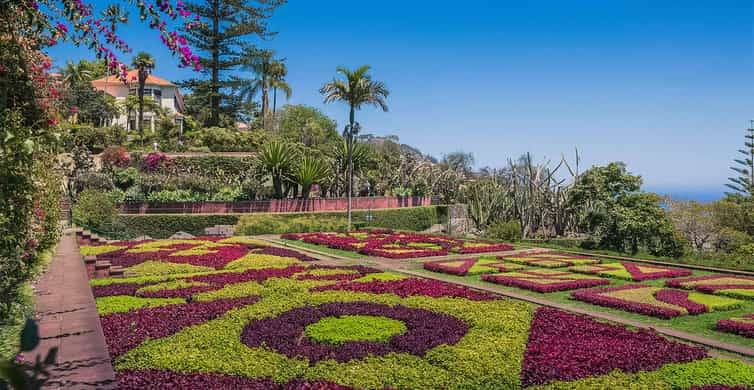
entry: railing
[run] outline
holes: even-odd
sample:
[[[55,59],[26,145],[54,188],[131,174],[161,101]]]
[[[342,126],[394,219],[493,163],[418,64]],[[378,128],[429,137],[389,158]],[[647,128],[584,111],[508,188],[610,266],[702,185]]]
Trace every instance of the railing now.
[[[128,202],[120,205],[120,213],[125,214],[231,214],[264,213],[322,212],[331,211],[345,211],[347,207],[347,198],[313,198],[311,199],[290,199],[255,201],[223,202],[172,202],[166,203]],[[358,197],[352,199],[352,210],[391,209],[398,208],[424,206],[438,204],[437,200],[431,197],[406,196],[404,197]]]

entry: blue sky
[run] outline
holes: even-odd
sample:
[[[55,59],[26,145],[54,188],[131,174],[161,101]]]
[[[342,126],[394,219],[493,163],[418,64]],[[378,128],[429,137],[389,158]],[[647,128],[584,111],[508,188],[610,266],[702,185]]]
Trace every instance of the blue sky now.
[[[259,46],[276,50],[279,56],[286,57],[294,95],[289,103],[317,106],[342,124],[346,117],[345,106],[323,105],[317,88],[333,77],[336,66],[372,65],[374,77],[386,83],[391,91],[388,114],[369,108],[358,116],[367,133],[400,135],[401,140],[436,156],[455,151],[473,152],[479,166],[502,167],[507,159],[529,151],[540,159],[559,159],[562,153],[572,156],[575,146],[579,148],[585,166],[619,160],[626,162],[630,170],[644,176],[646,189],[707,200],[722,194],[732,158],[742,142],[748,120],[754,118],[754,12],[751,0],[639,1],[428,1],[422,0],[369,2],[292,0],[279,10],[269,25],[280,34]],[[156,40],[154,32],[134,21],[122,34],[135,50],[149,50],[159,61],[155,74],[175,81],[187,77],[192,71],[175,67],[176,62]],[[84,49],[62,46],[50,52],[58,63],[88,56]]]

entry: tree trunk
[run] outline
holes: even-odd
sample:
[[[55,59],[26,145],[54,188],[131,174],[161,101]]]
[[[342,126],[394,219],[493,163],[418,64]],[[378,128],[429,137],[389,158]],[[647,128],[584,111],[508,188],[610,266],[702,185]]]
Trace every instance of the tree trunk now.
[[[355,117],[355,109],[351,105],[349,121],[350,122],[349,129],[347,133],[347,147],[348,169],[347,173],[348,177],[347,184],[347,231],[350,232],[352,225],[352,203],[353,181],[353,148]]]
[[[267,114],[269,110],[269,93],[267,85],[263,85],[262,88],[262,122],[263,128],[266,128],[266,120]]]
[[[138,119],[137,128],[139,129],[141,146],[144,146],[144,135],[143,122],[144,100],[144,88],[145,80],[142,79],[141,71],[139,71],[139,79],[138,98],[139,102],[138,107]]]
[[[274,195],[276,199],[282,199],[283,197],[282,179],[281,178],[277,176],[273,176],[273,183]]]
[[[210,109],[211,113],[209,126],[217,126],[219,123],[220,112],[219,59],[219,25],[220,21],[218,16],[220,7],[219,0],[214,0],[212,4],[213,20],[212,18],[213,27],[212,46],[211,50],[212,54],[212,71],[210,99]]]

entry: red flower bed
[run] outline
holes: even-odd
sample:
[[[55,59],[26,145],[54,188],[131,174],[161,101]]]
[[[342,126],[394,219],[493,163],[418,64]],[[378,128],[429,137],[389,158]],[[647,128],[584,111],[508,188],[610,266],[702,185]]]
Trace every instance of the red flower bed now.
[[[315,287],[310,291],[320,291],[341,290],[382,294],[392,293],[402,297],[417,295],[433,297],[453,297],[479,301],[488,300],[494,300],[498,298],[491,294],[479,292],[466,288],[434,280],[418,279],[402,279],[404,280],[387,281],[355,282],[347,282],[326,286]]]
[[[722,332],[734,334],[749,338],[754,338],[754,314],[748,314],[750,315],[745,315],[739,318],[734,318],[725,320],[721,320],[716,323],[716,329]]]
[[[668,319],[682,315],[682,311],[641,302],[629,301],[608,296],[601,294],[612,292],[638,288],[651,287],[644,285],[627,285],[616,287],[591,289],[572,292],[572,297],[585,302],[615,308],[622,310],[656,317],[664,319]]]
[[[187,264],[212,267],[216,269],[222,269],[229,263],[242,257],[249,251],[249,246],[241,244],[230,244],[221,247],[209,248],[214,252],[200,255],[178,256],[171,256],[171,253],[184,250],[189,250],[202,244],[193,244],[184,243],[167,246],[158,251],[151,252],[131,253],[127,251],[144,242],[140,242],[127,246],[120,250],[102,254],[97,256],[98,260],[109,260],[113,266],[129,267],[137,265],[150,260],[154,260],[167,261],[172,263]],[[264,248],[259,246],[252,246],[252,248]]]
[[[691,314],[699,314],[708,312],[709,308],[705,305],[690,301],[688,298],[689,294],[685,291],[675,290],[660,290],[653,296],[659,301],[683,307]]]
[[[563,280],[556,283],[538,283],[536,279],[529,279],[501,274],[496,274],[492,275],[486,274],[481,276],[482,280],[497,284],[508,286],[521,288],[541,293],[546,293],[592,287],[601,285],[610,284],[610,280],[600,279],[570,279],[567,277],[568,273],[566,275],[554,278],[542,276],[538,278],[542,280]]]
[[[195,294],[216,290],[219,289],[215,286],[193,286],[189,287],[174,289],[169,289],[153,291],[146,291],[137,293],[136,296],[147,298],[188,298]]]
[[[472,258],[472,259],[447,260],[441,261],[437,261],[427,262],[423,263],[423,268],[431,271],[456,275],[462,276],[466,275],[471,267],[476,263],[477,259]],[[459,262],[463,262],[463,264],[459,266],[448,265],[448,263],[456,263]]]
[[[652,279],[682,277],[691,275],[692,271],[684,269],[670,268],[642,265],[631,263],[621,263],[629,273],[634,281],[643,281]],[[641,268],[658,268],[658,271],[650,272],[642,271]]]
[[[321,360],[333,359],[339,362],[345,362],[370,356],[380,356],[392,353],[406,353],[421,357],[428,350],[442,344],[453,345],[467,333],[468,326],[459,320],[445,314],[437,313],[428,310],[363,302],[338,302],[314,306],[307,306],[291,310],[273,318],[268,318],[252,322],[246,327],[241,335],[241,341],[251,347],[266,346],[291,358],[304,357],[308,359],[310,366]],[[341,345],[330,345],[313,341],[303,336],[305,327],[328,317],[340,317],[348,315],[359,315],[391,318],[402,322],[407,327],[405,333],[392,336],[386,343],[367,341],[348,341]]]
[[[731,275],[710,275],[706,276],[669,280],[665,282],[665,286],[672,287],[690,289],[695,289],[702,292],[713,293],[720,290],[735,289],[754,289],[754,278]],[[735,281],[740,281],[740,283],[734,282]]]
[[[547,308],[539,308],[534,316],[521,370],[521,381],[523,386],[541,385],[556,380],[566,381],[607,374],[616,369],[629,373],[655,370],[668,363],[682,363],[707,358],[705,349],[670,341],[651,332],[643,330],[636,332],[621,327],[603,323],[581,316]]]
[[[101,317],[101,323],[110,354],[113,359],[138,345],[147,339],[161,338],[174,334],[187,327],[198,324],[217,318],[229,310],[251,304],[257,301],[259,297],[252,296],[243,298],[218,300],[207,302],[194,302],[134,310],[123,313],[115,313]]]

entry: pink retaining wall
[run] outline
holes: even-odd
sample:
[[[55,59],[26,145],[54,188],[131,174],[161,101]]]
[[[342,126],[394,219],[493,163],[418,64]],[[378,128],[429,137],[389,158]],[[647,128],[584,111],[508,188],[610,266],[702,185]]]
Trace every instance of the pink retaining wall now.
[[[257,201],[227,202],[179,202],[150,204],[146,202],[142,203],[125,203],[120,205],[120,213],[125,214],[227,214],[260,213],[310,212],[333,211],[345,211],[347,207],[347,199],[343,198],[292,199]],[[361,197],[352,199],[352,206],[354,210],[388,209],[407,207],[425,206],[433,204],[431,197]]]

